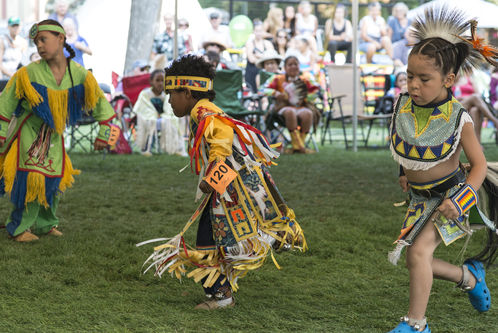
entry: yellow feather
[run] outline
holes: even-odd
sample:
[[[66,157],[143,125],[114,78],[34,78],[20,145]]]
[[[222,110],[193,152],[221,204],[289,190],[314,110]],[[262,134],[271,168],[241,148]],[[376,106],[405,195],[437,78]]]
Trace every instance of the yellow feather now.
[[[67,120],[68,100],[68,90],[56,90],[47,88],[48,99],[49,101],[49,105],[52,115],[54,122],[55,129],[58,134],[62,134],[64,132]]]

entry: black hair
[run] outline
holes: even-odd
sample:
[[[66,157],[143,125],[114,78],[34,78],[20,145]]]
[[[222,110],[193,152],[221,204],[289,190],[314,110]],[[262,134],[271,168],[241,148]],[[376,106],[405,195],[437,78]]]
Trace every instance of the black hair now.
[[[73,89],[74,87],[74,82],[70,66],[70,60],[75,57],[75,52],[71,46],[66,42],[66,38],[64,35],[64,42],[63,46],[67,51],[69,54],[68,58],[67,56],[66,58],[67,66],[71,82],[71,85]],[[50,19],[47,19],[42,21],[38,22],[38,25],[56,25],[62,28],[64,28],[62,26],[58,21]],[[61,33],[58,32],[52,31],[47,31],[49,32],[56,36],[57,36]],[[75,100],[76,98],[76,93],[74,89],[73,90],[73,96]]]
[[[290,55],[286,57],[284,61],[284,67],[290,59],[296,59],[299,65],[299,58],[298,60],[297,56],[293,55]]]
[[[430,37],[415,44],[409,56],[416,54],[421,54],[426,56],[435,60],[436,67],[438,67],[443,75],[447,75],[451,72],[457,74],[465,60],[470,54],[470,46],[464,42],[459,42],[454,44],[444,39],[437,37]]]
[[[209,63],[202,57],[194,55],[186,55],[173,61],[170,66],[165,68],[165,76],[195,76],[204,77],[213,80],[215,76],[215,70],[211,64]],[[198,100],[206,98],[212,101],[215,99],[215,93],[213,89],[206,92],[197,91],[191,90],[191,94],[194,99]],[[177,91],[185,91],[187,88],[174,89]]]
[[[153,71],[150,74],[150,81],[152,81],[156,75],[161,74],[164,76],[164,70],[160,69],[157,69]]]
[[[216,52],[211,50],[211,51],[206,52],[205,56],[207,57],[209,63],[216,69],[216,68],[220,61],[220,57],[219,53]]]

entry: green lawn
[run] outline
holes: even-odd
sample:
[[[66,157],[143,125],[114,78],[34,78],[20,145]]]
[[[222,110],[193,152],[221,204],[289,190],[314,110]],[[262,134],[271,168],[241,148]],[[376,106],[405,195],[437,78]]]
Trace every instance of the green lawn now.
[[[259,332],[288,331],[323,332],[385,332],[393,328],[408,308],[408,274],[402,262],[396,267],[387,262],[387,254],[398,234],[405,208],[395,208],[392,204],[405,198],[397,185],[397,169],[387,150],[361,150],[357,153],[344,150],[341,141],[322,148],[319,154],[304,156],[282,156],[272,173],[282,193],[296,213],[307,237],[310,249],[307,253],[292,252],[275,255],[283,270],[276,270],[270,259],[264,267],[239,281],[240,290],[236,295],[236,308],[213,312],[194,311],[193,307],[204,298],[202,289],[191,280],[178,281],[167,276],[160,280],[151,274],[141,275],[142,264],[152,250],[152,245],[136,248],[135,244],[146,239],[176,235],[197,206],[193,201],[196,178],[188,170],[179,174],[187,159],[175,156],[158,155],[148,158],[137,155],[124,156],[72,153],[73,164],[82,171],[74,187],[63,196],[58,213],[61,220],[62,238],[44,237],[32,244],[18,244],[7,238],[5,229],[0,230],[0,272],[0,332],[228,332],[250,331]],[[498,269],[488,270],[487,282],[495,297],[495,305],[487,314],[477,314],[464,295],[447,282],[435,281],[427,313],[432,332],[496,332],[498,310]],[[440,246],[436,255],[454,263],[464,241],[460,241],[447,248]],[[475,254],[484,240],[483,233],[476,233],[469,244],[468,254]],[[498,161],[498,147],[487,142],[485,152],[489,161]],[[9,211],[8,199],[0,200],[0,211],[5,220]],[[191,241],[195,235],[195,225],[188,234]]]

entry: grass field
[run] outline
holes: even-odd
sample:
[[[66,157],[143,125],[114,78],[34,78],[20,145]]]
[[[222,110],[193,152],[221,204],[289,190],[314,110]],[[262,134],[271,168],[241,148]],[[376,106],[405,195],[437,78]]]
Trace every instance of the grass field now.
[[[392,242],[398,236],[405,209],[393,207],[393,203],[406,199],[397,186],[397,169],[387,150],[361,150],[357,153],[344,150],[339,142],[322,148],[319,154],[307,156],[282,156],[272,173],[282,193],[296,213],[307,237],[311,251],[304,253],[293,252],[275,255],[283,270],[276,270],[270,259],[264,267],[240,280],[236,308],[213,312],[194,311],[193,307],[204,298],[202,289],[191,280],[178,281],[167,276],[160,280],[151,274],[141,275],[142,263],[152,251],[152,246],[134,247],[137,242],[157,237],[172,236],[178,233],[197,205],[193,201],[196,178],[188,171],[178,174],[188,159],[175,156],[157,155],[147,159],[136,154],[129,156],[72,154],[73,164],[82,170],[74,187],[63,196],[58,213],[61,219],[60,228],[65,234],[61,239],[47,236],[32,244],[19,244],[8,239],[5,229],[0,230],[0,272],[0,332],[304,332],[386,332],[395,326],[408,309],[408,275],[403,263],[393,267],[387,260],[387,254],[393,247]],[[427,313],[432,332],[496,332],[498,321],[498,268],[488,270],[487,282],[495,298],[495,305],[487,314],[479,314],[473,310],[466,296],[446,282],[435,281]],[[447,248],[442,245],[435,255],[454,263],[463,243],[460,241]],[[468,255],[475,254],[484,240],[483,233],[476,233],[469,244]],[[498,147],[487,143],[485,153],[489,161],[498,161]],[[9,211],[8,199],[0,200],[0,214],[5,219]],[[187,236],[193,241],[195,225]]]

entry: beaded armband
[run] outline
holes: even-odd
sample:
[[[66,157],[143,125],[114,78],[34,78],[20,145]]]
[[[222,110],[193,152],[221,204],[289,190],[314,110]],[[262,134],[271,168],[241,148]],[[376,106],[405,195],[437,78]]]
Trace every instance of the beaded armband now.
[[[471,208],[473,206],[477,204],[478,200],[477,194],[471,185],[467,184],[461,187],[459,191],[454,194],[451,198],[451,200],[457,209],[460,216],[466,214]]]

